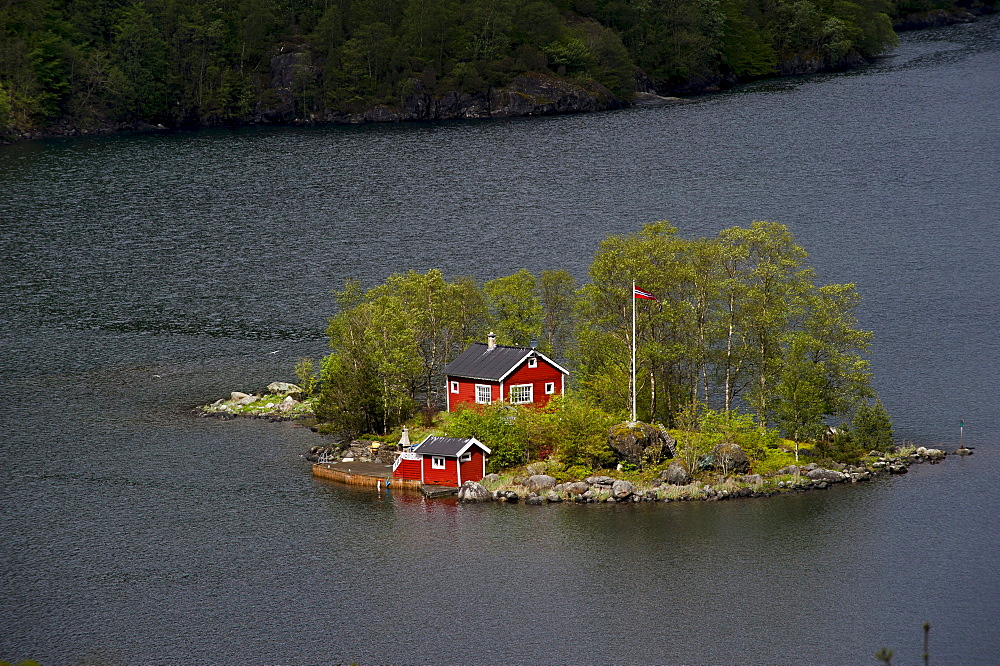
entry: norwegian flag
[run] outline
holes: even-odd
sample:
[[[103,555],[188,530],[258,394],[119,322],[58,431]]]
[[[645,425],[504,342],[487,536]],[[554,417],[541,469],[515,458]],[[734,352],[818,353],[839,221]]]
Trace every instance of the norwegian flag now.
[[[640,299],[653,300],[659,302],[657,298],[651,293],[637,287],[633,287],[633,295],[634,299]]]

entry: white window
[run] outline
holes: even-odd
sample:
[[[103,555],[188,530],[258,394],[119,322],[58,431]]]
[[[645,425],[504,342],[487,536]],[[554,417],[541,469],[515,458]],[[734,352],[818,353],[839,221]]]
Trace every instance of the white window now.
[[[550,395],[555,393],[555,382],[545,382],[545,391],[546,395]]]
[[[441,456],[432,456],[432,469],[445,469],[445,457]]]
[[[515,404],[525,404],[533,402],[533,384],[526,384],[524,385],[514,385],[510,387],[510,403]]]
[[[467,462],[471,461],[472,457],[472,453],[471,452],[463,454],[460,458],[460,462]]]
[[[459,382],[457,381],[451,381],[450,384],[450,389],[451,393],[459,393]]]
[[[489,385],[476,384],[476,404],[492,404],[492,387]]]
[[[537,358],[533,357],[532,357],[528,359],[528,363],[527,364],[529,368],[536,368],[537,366]]]

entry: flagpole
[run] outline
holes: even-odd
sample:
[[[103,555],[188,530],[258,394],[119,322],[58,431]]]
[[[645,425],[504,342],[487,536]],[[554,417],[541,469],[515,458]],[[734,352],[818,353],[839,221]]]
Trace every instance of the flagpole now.
[[[632,400],[631,411],[631,421],[636,423],[636,405],[637,401],[636,396],[636,312],[635,283],[633,279],[631,296],[632,306],[632,338],[631,375],[631,396]]]

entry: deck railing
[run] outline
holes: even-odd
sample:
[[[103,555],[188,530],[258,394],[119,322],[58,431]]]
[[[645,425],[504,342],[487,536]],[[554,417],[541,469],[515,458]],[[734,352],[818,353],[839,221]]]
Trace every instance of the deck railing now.
[[[420,455],[411,451],[403,451],[398,455],[393,464],[394,473],[403,460],[415,460],[419,461],[421,457]]]

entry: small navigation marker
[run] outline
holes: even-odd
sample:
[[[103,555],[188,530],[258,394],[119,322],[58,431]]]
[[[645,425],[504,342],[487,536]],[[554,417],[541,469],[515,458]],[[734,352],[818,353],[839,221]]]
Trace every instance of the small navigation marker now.
[[[966,447],[964,443],[964,420],[959,420],[960,432],[960,446],[956,453],[958,455],[972,455],[972,450]]]

